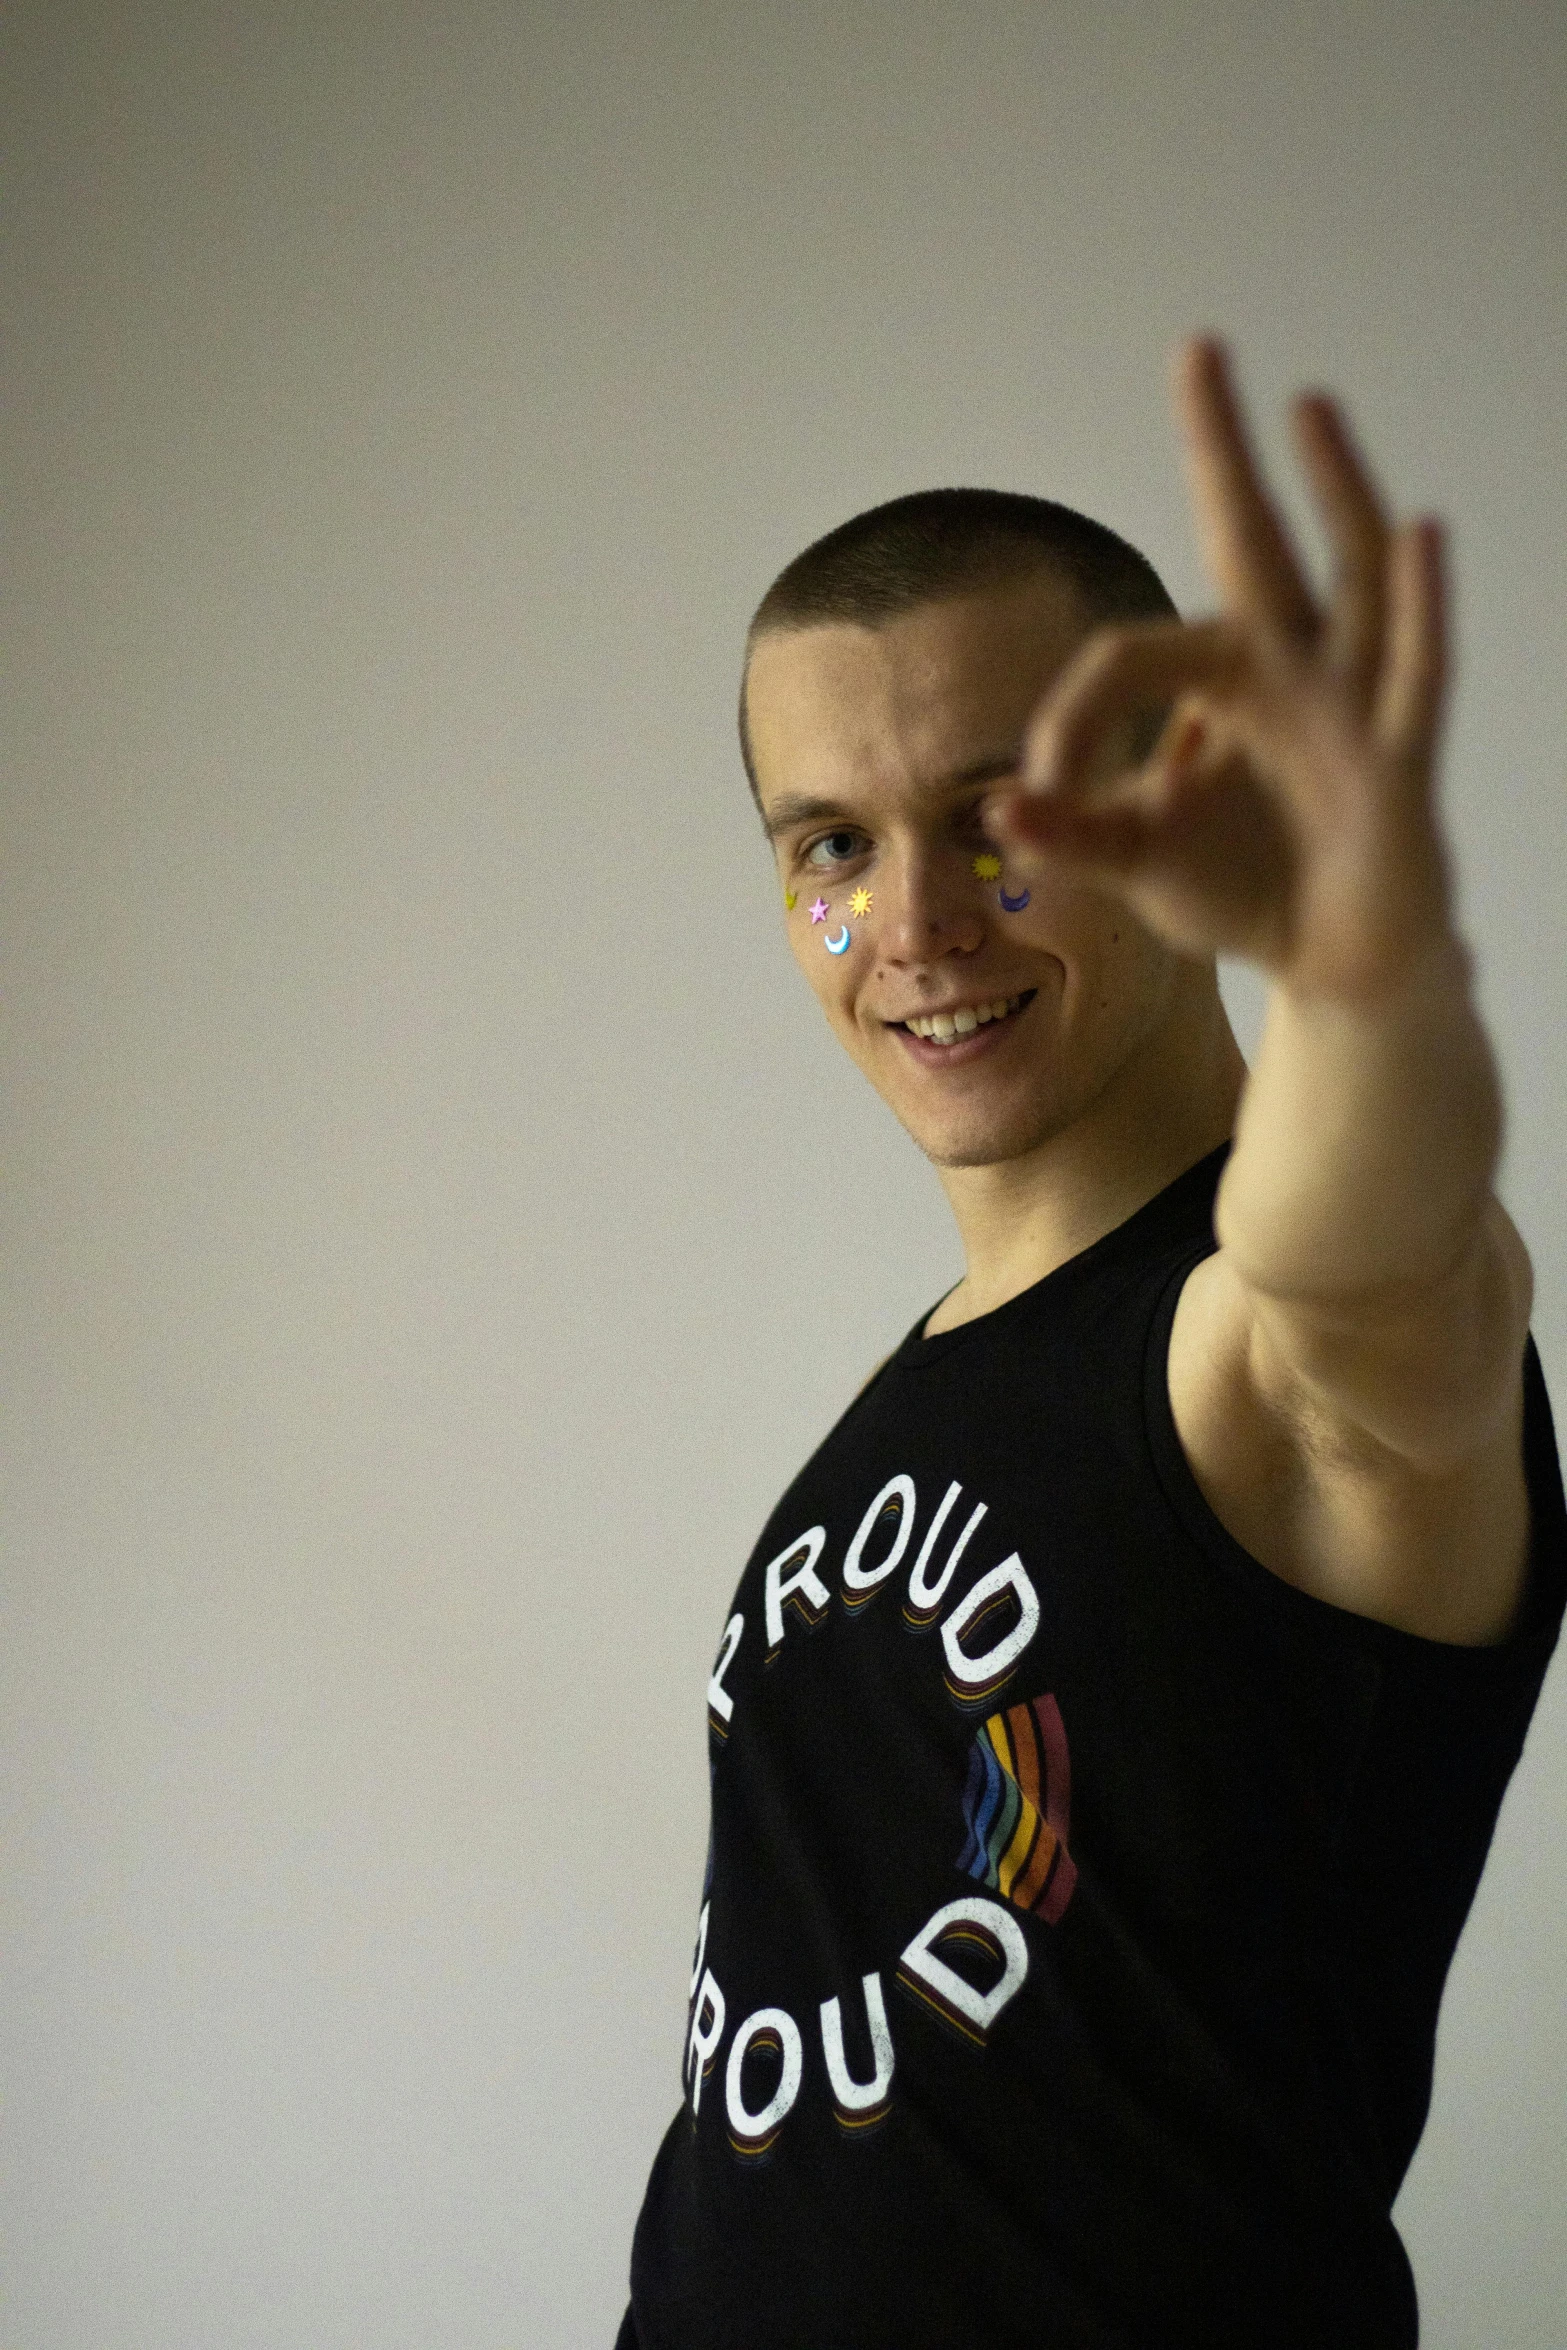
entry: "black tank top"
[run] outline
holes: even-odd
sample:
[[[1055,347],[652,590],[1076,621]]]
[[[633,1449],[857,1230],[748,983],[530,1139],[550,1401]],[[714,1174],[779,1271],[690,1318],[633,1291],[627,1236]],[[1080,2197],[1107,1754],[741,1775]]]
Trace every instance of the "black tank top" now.
[[[1198,1492],[1172,1424],[1165,1371],[1173,1310],[1186,1274],[1207,1251],[1222,1150],[1192,1169],[1108,1236],[996,1311],[930,1340],[917,1325],[786,1492],[740,1579],[708,1689],[713,1835],[694,1958],[681,2109],[659,2152],[636,2234],[626,2339],[652,2350],[910,2350],[1026,2343],[1055,2350],[1229,2349],[1402,2350],[1417,2340],[1413,2282],[1389,2213],[1427,2112],[1439,1994],[1555,1639],[1567,1583],[1567,1519],[1543,1379],[1530,1346],[1526,1446],[1536,1535],[1527,1602],[1507,1644],[1477,1651],[1423,1641],[1308,1599],[1259,1566],[1221,1527]]]

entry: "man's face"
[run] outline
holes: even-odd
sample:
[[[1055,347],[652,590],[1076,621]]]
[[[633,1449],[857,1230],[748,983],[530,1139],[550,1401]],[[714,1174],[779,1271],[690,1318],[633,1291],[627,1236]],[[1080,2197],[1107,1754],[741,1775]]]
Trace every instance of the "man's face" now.
[[[1046,574],[1019,583],[924,605],[878,629],[835,623],[764,636],[754,648],[748,679],[748,720],[760,799],[778,861],[791,947],[840,1040],[927,1156],[943,1167],[988,1165],[1020,1157],[1082,1118],[1117,1082],[1133,1082],[1169,1011],[1177,960],[1107,896],[1056,875],[988,869],[997,854],[979,822],[985,796],[1014,773],[1028,716],[1087,629],[1071,590]],[[923,1036],[908,1024],[935,1019],[939,1033]]]

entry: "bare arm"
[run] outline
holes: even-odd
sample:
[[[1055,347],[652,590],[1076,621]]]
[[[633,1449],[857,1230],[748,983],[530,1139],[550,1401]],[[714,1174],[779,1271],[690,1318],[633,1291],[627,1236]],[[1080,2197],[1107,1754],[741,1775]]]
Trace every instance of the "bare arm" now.
[[[1222,1251],[1246,1291],[1259,1342],[1319,1409],[1331,1406],[1368,1435],[1414,1464],[1439,1470],[1484,1443],[1512,1412],[1530,1301],[1528,1258],[1491,1189],[1501,1127],[1500,1097],[1490,1050],[1470,999],[1467,958],[1456,944],[1438,943],[1368,1002],[1304,997],[1276,984],[1219,1198],[1216,1225]]]
[[[1521,1581],[1528,1522],[1520,1454],[1521,1364],[1530,1297],[1527,1257],[1491,1190],[1502,1125],[1496,1070],[1470,996],[1468,959],[1452,928],[1445,848],[1435,812],[1436,757],[1447,674],[1440,532],[1429,521],[1392,529],[1335,404],[1316,396],[1296,403],[1297,444],[1338,558],[1331,594],[1316,599],[1260,481],[1221,351],[1200,341],[1184,351],[1178,388],[1199,523],[1222,605],[1220,618],[1102,632],[1055,685],[1030,734],[1029,786],[997,811],[1014,854],[1060,857],[1123,898],[1136,915],[1181,950],[1245,954],[1269,975],[1270,1006],[1216,1210],[1219,1250],[1187,1283],[1171,1338],[1170,1395],[1188,1459],[1217,1513],[1263,1561],[1320,1597],[1442,1639],[1485,1640],[1506,1630]],[[1107,772],[1109,749],[1152,703],[1170,708],[1158,746],[1141,768]]]

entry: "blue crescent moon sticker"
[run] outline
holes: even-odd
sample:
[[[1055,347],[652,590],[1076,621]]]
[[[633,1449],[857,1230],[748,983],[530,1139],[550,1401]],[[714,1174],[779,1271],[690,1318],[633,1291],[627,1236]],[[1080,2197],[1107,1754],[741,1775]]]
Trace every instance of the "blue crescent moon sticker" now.
[[[1025,909],[1030,902],[1031,893],[1026,886],[1017,897],[1009,896],[1004,884],[1000,888],[999,899],[1001,908],[1008,913],[1016,913]]]
[[[835,955],[842,955],[847,949],[852,939],[848,925],[842,925],[838,937],[824,936],[824,944],[828,952]]]

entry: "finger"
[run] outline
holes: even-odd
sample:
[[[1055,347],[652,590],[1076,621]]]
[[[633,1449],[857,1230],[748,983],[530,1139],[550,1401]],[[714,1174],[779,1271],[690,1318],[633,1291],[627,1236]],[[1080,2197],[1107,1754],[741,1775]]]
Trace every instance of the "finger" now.
[[[1237,615],[1268,625],[1291,637],[1310,640],[1319,622],[1305,577],[1262,481],[1222,345],[1207,338],[1195,338],[1184,346],[1177,361],[1176,396],[1187,446],[1189,475],[1199,532],[1207,565],[1227,609]]]
[[[1085,875],[1130,875],[1149,864],[1160,834],[1159,813],[1132,799],[1102,804],[1039,797],[1019,791],[998,800],[988,826],[997,840],[1023,855],[1047,855],[1055,865],[1070,865]]]
[[[1393,535],[1390,552],[1387,656],[1372,723],[1379,738],[1414,778],[1423,783],[1429,778],[1439,738],[1449,670],[1447,599],[1442,525],[1429,518],[1402,527]]]
[[[1295,403],[1293,419],[1298,450],[1334,552],[1336,572],[1327,625],[1326,650],[1330,663],[1369,702],[1381,666],[1386,624],[1387,567],[1391,533],[1381,499],[1336,403],[1323,395],[1311,394]]]
[[[1107,753],[1119,735],[1130,755],[1120,765],[1133,764],[1151,716],[1163,712],[1182,691],[1199,691],[1219,699],[1235,690],[1248,673],[1248,658],[1235,624],[1223,620],[1197,623],[1157,622],[1101,630],[1073,657],[1029,726],[1019,767],[1026,790],[1081,797],[1104,775]]]

